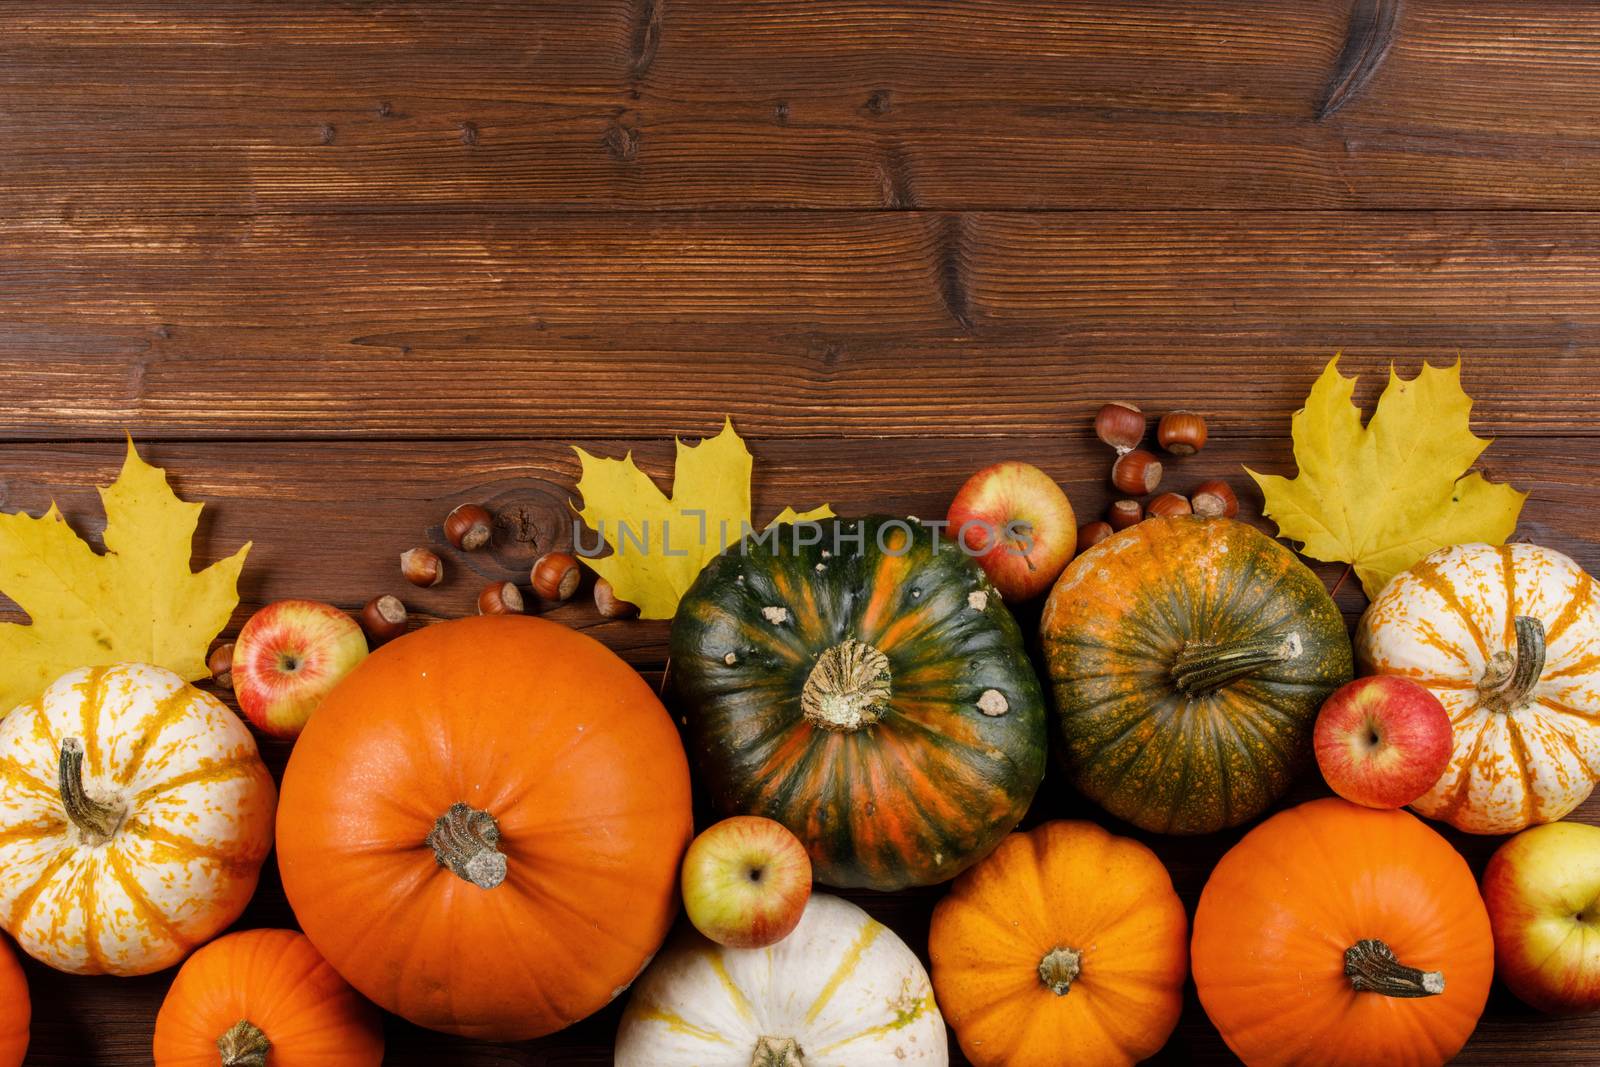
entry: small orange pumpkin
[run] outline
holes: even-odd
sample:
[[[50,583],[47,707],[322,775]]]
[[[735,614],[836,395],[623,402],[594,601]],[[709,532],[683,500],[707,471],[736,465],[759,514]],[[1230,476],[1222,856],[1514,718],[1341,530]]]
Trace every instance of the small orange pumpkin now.
[[[11,948],[4,940],[0,938],[0,1067],[20,1067],[24,1060],[30,1040],[31,1004],[25,976]]]
[[[1256,827],[1222,858],[1205,887],[1195,916],[1192,950],[1194,975],[1202,1005],[1226,1042],[1249,1067],[1435,1067],[1451,1060],[1466,1042],[1482,1013],[1493,974],[1493,944],[1487,912],[1466,862],[1442,837],[1406,811],[1368,809],[1328,797],[1281,812]]]
[[[247,1067],[380,1067],[385,1046],[380,1017],[324,960],[303,934],[288,930],[265,929],[240,932],[222,938],[199,950],[182,966],[157,1016],[153,1050],[156,1067],[218,1067]]]
[[[543,1036],[598,1011],[630,984],[659,947],[678,912],[677,877],[693,826],[688,766],[676,728],[652,690],[633,669],[597,641],[556,623],[525,616],[487,616],[437,624],[384,645],[347,676],[317,710],[296,745],[283,778],[277,851],[285,893],[307,936],[342,975],[375,1003],[422,1026],[470,1037],[507,1041]]]
[[[1113,835],[1090,822],[1059,821],[1008,836],[991,854],[957,880],[950,894],[936,906],[929,934],[935,995],[965,1054],[978,1067],[1049,1067],[1069,1063],[1092,1067],[1129,1065],[1153,1055],[1165,1044],[1180,1016],[1187,968],[1187,918],[1162,862],[1142,843]]]

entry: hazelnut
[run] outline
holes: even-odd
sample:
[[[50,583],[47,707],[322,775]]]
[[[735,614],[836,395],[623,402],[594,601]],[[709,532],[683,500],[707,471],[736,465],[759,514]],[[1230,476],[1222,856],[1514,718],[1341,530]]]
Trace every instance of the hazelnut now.
[[[1195,514],[1203,516],[1233,518],[1238,514],[1239,508],[1237,497],[1229,485],[1222,480],[1210,480],[1201,484],[1192,495],[1191,502]]]
[[[1076,552],[1080,554],[1114,534],[1114,530],[1109,523],[1102,521],[1092,521],[1079,527],[1077,538]]]
[[[207,659],[207,666],[214,683],[222,688],[233,689],[232,664],[234,643],[224,643],[211,651]]]
[[[1107,515],[1108,524],[1116,531],[1126,529],[1140,522],[1144,517],[1144,509],[1137,500],[1117,500],[1109,507]]]
[[[1113,465],[1111,478],[1113,485],[1122,492],[1132,495],[1144,495],[1153,492],[1160,483],[1163,471],[1162,463],[1154,454],[1141,449],[1135,449],[1120,456]]]
[[[1102,406],[1095,417],[1095,431],[1098,438],[1104,443],[1114,448],[1120,454],[1125,453],[1138,446],[1145,434],[1146,418],[1137,406],[1124,402],[1111,402]]]
[[[1162,494],[1151,500],[1146,510],[1147,516],[1172,517],[1192,514],[1192,507],[1188,499],[1179,494],[1169,492]]]
[[[1169,413],[1161,418],[1158,425],[1157,437],[1161,447],[1173,454],[1182,456],[1194,454],[1204,446],[1207,438],[1207,431],[1204,419],[1194,412],[1180,410]]]
[[[602,578],[596,581],[594,588],[594,598],[597,610],[602,617],[610,619],[623,619],[636,617],[639,609],[633,604],[617,597],[610,582]]]
[[[453,546],[468,551],[479,550],[491,541],[493,530],[493,517],[485,508],[476,504],[461,504],[449,513],[444,524],[444,535]]]
[[[375,645],[384,643],[403,634],[407,628],[408,615],[404,604],[396,597],[384,593],[369,600],[360,613],[359,620],[371,643]]]
[[[480,615],[492,615],[521,614],[524,609],[524,601],[520,590],[512,582],[493,582],[483,588],[478,597],[478,609]]]
[[[413,548],[401,554],[400,561],[402,576],[412,584],[421,587],[437,586],[443,580],[444,570],[442,561],[437,554],[426,548]]]
[[[577,559],[569,553],[557,551],[544,554],[537,559],[531,570],[531,583],[535,593],[543,599],[563,602],[571,598],[577,589],[581,579],[581,571]]]

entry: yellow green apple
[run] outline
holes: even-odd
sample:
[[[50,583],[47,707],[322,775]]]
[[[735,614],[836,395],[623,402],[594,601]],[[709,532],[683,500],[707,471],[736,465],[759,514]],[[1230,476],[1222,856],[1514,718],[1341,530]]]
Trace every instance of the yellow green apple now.
[[[758,948],[774,944],[788,935],[799,922],[812,891],[812,865],[803,844],[783,824],[759,816],[736,816],[714,824],[693,841],[685,856],[681,874],[683,902],[690,921],[703,935],[720,944],[738,948]]]
[[[1526,829],[1502,845],[1490,860],[1483,879],[1483,895],[1494,933],[1497,973],[1515,995],[1535,1008],[1552,1013],[1578,1013],[1600,1009],[1600,827],[1572,822],[1558,822]]]

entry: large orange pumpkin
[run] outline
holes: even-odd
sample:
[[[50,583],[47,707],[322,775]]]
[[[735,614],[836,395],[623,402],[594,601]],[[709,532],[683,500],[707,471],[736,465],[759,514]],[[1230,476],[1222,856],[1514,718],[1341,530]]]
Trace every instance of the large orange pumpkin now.
[[[290,930],[262,929],[230,934],[200,949],[180,969],[157,1016],[153,1048],[156,1067],[218,1067],[219,1057],[223,1067],[381,1067],[385,1043],[379,1016],[325,961],[302,933]]]
[[[384,646],[350,674],[324,702],[297,743],[284,777],[278,831],[279,860],[286,894],[307,936],[345,979],[378,1004],[424,1027],[490,1040],[520,1040],[553,1032],[600,1009],[629,985],[659,946],[677,913],[676,874],[692,828],[687,762],[670,717],[642,678],[600,643],[560,625],[530,617],[491,616],[438,624]]]
[[[1493,973],[1493,945],[1487,912],[1465,860],[1439,835],[1406,811],[1368,809],[1329,797],[1279,813],[1252,830],[1219,863],[1203,891],[1195,917],[1192,950],[1194,978],[1205,1010],[1228,1044],[1249,1067],[1435,1067],[1453,1058],[1470,1036],[1483,1010]]]
[[[31,1005],[25,976],[10,947],[0,938],[0,1067],[19,1067],[23,1063],[30,1039]]]
[[[1058,821],[1007,837],[990,855],[960,877],[933,914],[929,946],[936,997],[968,1058],[979,1067],[1124,1067],[1151,1056],[1165,1044],[1180,1016],[1187,972],[1187,917],[1166,870],[1151,850],[1134,840],[1115,836],[1090,822]]]

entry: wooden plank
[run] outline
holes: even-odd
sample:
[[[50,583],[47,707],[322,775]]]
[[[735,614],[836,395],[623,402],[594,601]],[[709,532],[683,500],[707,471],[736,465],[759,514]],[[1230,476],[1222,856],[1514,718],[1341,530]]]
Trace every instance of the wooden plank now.
[[[0,216],[53,218],[121,211],[130,200],[146,215],[422,208],[710,209],[725,208],[1595,207],[1600,201],[1600,23],[1584,1],[1449,0],[1429,4],[1144,0],[1072,5],[1015,0],[603,0],[537,3],[434,0],[378,4],[133,2],[63,5],[31,0],[0,9],[0,135],[6,145]]]
[[[218,558],[253,540],[234,628],[261,604],[286,597],[313,596],[355,610],[379,592],[400,594],[421,621],[473,614],[478,591],[490,581],[527,581],[528,566],[544,551],[574,544],[570,501],[577,500],[578,459],[564,444],[519,441],[506,443],[212,442],[145,444],[145,458],[166,468],[182,496],[208,503],[196,548],[197,562]],[[754,442],[756,522],[763,522],[787,504],[803,509],[827,502],[844,515],[873,512],[941,518],[960,484],[977,468],[1003,459],[1026,458],[1062,481],[1084,522],[1100,515],[1115,492],[1104,480],[1112,454],[1100,444],[1062,436],[1030,439],[956,438]],[[1522,537],[1563,551],[1600,574],[1600,529],[1572,517],[1586,514],[1600,475],[1600,454],[1576,440],[1532,441],[1509,438],[1497,441],[1483,457],[1486,476],[1530,492],[1519,530]],[[96,538],[102,522],[95,487],[113,480],[122,460],[121,444],[0,445],[0,508],[41,513],[54,499],[79,531]],[[1161,489],[1187,493],[1206,478],[1226,478],[1240,497],[1242,516],[1263,526],[1260,495],[1241,467],[1292,475],[1291,445],[1285,438],[1214,438],[1199,455],[1171,462]],[[551,617],[596,635],[644,671],[657,672],[665,659],[666,623],[602,621],[585,594],[549,611]],[[494,547],[473,554],[454,551],[444,543],[440,527],[448,511],[463,501],[485,503],[498,518]],[[621,456],[628,450],[661,487],[671,486],[671,442],[581,440],[592,454]],[[423,543],[445,556],[448,580],[435,589],[413,590],[398,576],[399,553]],[[1349,580],[1340,591],[1340,605],[1352,616],[1364,606],[1358,583]],[[1331,587],[1343,569],[1334,563],[1314,566]]]
[[[213,559],[250,537],[256,541],[235,626],[264,601],[291,595],[319,596],[351,609],[379,590],[399,590],[425,620],[466,615],[480,582],[520,577],[531,557],[566,536],[567,504],[578,470],[573,454],[552,442],[434,442],[197,442],[149,444],[148,458],[167,467],[181,493],[208,503],[196,559]],[[875,509],[938,516],[961,481],[980,464],[1026,456],[1060,478],[1086,517],[1097,512],[1111,495],[1098,474],[1108,457],[1098,445],[1064,435],[1025,439],[754,441],[758,518],[788,503],[805,506],[825,495],[843,513]],[[150,1029],[170,975],[127,981],[74,979],[30,964],[38,1067],[66,1067],[91,1062],[117,1067],[147,1062]],[[1488,472],[1531,491],[1520,534],[1568,552],[1591,570],[1600,569],[1600,531],[1581,521],[1600,477],[1600,458],[1579,439],[1497,442],[1486,456]],[[94,535],[100,525],[93,486],[114,476],[122,451],[113,443],[0,446],[0,508],[38,511],[55,498],[79,529]],[[464,1043],[389,1020],[390,1062],[395,1067],[520,1067],[607,1064],[620,1004],[560,1035],[515,1047]],[[1559,1064],[1580,1061],[1600,1042],[1600,1017],[1557,1020],[1532,1014],[1498,988],[1485,1019],[1459,1063]],[[448,553],[454,577],[436,590],[412,591],[396,577],[395,556],[422,540],[439,545],[438,525],[447,509],[466,499],[488,502],[501,520],[499,544],[486,554]],[[1157,837],[1122,827],[1081,799],[1051,772],[1029,819],[1091,817],[1146,840],[1160,853],[1191,910],[1211,868],[1239,832],[1191,839]],[[1181,490],[1209,477],[1228,477],[1239,490],[1247,518],[1257,516],[1260,502],[1238,465],[1288,473],[1289,443],[1281,438],[1222,438],[1174,467],[1167,486]],[[548,613],[597,636],[656,679],[664,656],[665,624],[603,622],[581,601]],[[850,894],[920,950],[925,946],[928,916],[942,888],[890,895]],[[1190,991],[1185,1019],[1158,1063],[1233,1063]],[[587,440],[586,449],[614,455],[631,446],[646,471],[662,482],[670,476],[671,448],[664,443]],[[242,925],[290,926],[294,920],[271,869]],[[1479,871],[1499,840],[1450,833],[1449,837]],[[267,761],[281,773],[288,746],[266,743]],[[1340,600],[1349,613],[1360,609],[1359,590],[1347,583]],[[1600,799],[1592,798],[1575,817],[1600,823]],[[1308,799],[1322,792],[1313,776],[1298,787],[1293,799]],[[1339,568],[1317,567],[1331,583]]]
[[[1071,215],[873,213],[264,216],[234,219],[147,219],[131,211],[115,218],[58,222],[0,220],[0,439],[144,436],[647,437],[698,431],[731,412],[758,436],[1088,434],[1085,410],[1109,398],[1133,399],[1156,411],[1197,406],[1221,433],[1281,432],[1326,358],[1342,349],[1352,370],[1465,356],[1480,427],[1495,435],[1593,435],[1600,339],[1600,216],[1560,213],[1106,213]]]

